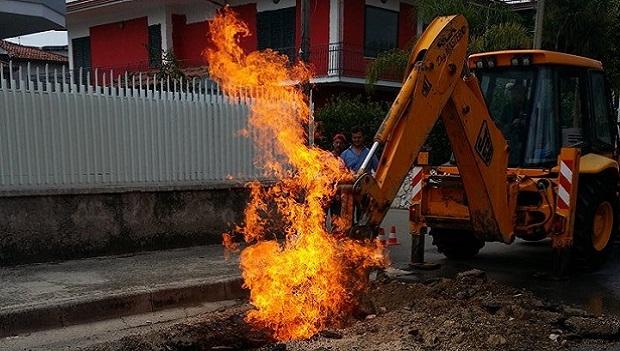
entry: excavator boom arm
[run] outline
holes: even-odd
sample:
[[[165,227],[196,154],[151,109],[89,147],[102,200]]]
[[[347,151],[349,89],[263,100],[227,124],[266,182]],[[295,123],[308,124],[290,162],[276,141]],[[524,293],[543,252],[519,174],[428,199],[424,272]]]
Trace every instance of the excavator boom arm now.
[[[371,176],[362,165],[354,188],[355,192],[370,200],[362,207],[364,214],[358,225],[379,226],[409,170],[435,124],[441,118],[447,132],[467,196],[471,223],[474,230],[507,242],[512,239],[512,220],[508,206],[506,174],[508,151],[505,139],[490,117],[476,78],[464,70],[468,39],[468,27],[465,18],[461,15],[436,18],[424,33],[411,53],[406,77],[399,93],[377,133],[372,150],[376,150],[379,145],[383,145],[384,149],[375,174]]]

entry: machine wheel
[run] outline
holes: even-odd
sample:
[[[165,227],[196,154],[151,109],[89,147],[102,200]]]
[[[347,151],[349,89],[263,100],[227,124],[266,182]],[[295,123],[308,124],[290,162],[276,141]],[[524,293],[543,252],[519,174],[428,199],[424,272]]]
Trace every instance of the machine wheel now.
[[[584,268],[588,270],[596,269],[605,261],[613,245],[613,237],[617,231],[617,219],[616,178],[610,175],[604,176],[585,176],[580,179],[574,228],[572,254],[572,262],[575,268]]]
[[[439,252],[443,253],[448,259],[465,259],[475,256],[484,245],[484,241],[477,238],[473,233],[465,232],[461,232],[442,229],[432,229],[431,234],[433,237],[433,244],[437,247]]]

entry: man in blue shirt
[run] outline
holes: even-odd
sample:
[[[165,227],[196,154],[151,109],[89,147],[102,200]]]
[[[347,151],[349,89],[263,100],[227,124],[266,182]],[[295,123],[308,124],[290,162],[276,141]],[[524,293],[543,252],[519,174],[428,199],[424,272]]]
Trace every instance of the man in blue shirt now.
[[[354,172],[358,171],[369,152],[368,148],[364,146],[364,136],[361,127],[357,126],[351,129],[352,145],[344,151],[342,153],[340,157],[343,159],[347,167]],[[369,165],[367,171],[375,171],[379,163],[377,158],[374,154]]]

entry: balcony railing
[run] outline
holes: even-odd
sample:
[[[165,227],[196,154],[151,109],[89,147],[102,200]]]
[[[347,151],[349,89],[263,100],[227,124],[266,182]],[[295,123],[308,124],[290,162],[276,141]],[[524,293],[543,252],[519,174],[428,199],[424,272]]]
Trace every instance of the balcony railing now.
[[[312,47],[310,53],[310,62],[314,65],[317,76],[322,77],[336,76],[358,78],[366,78],[368,66],[375,60],[364,55],[364,49],[360,47],[356,47],[340,43],[333,43],[327,45]],[[383,72],[378,79],[393,81],[402,81],[402,73],[395,70]]]
[[[365,78],[367,74],[367,68],[374,58],[364,57],[364,48],[355,47],[339,43],[314,46],[310,48],[309,61],[314,69],[316,77],[338,77]],[[294,47],[287,47],[285,48],[275,48],[275,50],[288,56],[291,61],[296,61],[299,57],[299,49]],[[393,81],[401,81],[402,74],[396,71],[386,72],[380,75],[379,79]]]
[[[314,67],[315,76],[319,78],[342,77],[365,79],[369,64],[373,62],[375,58],[365,57],[363,48],[351,46],[341,43],[334,43],[310,47],[309,62]],[[155,65],[149,65],[149,61],[143,61],[111,67],[97,67],[99,72],[105,72],[113,76],[127,72],[153,74],[159,72],[160,68]],[[177,61],[180,71],[187,76],[196,77],[206,76],[209,72],[206,68],[207,63],[202,60],[188,60],[181,58]],[[402,79],[402,73],[395,68],[393,71],[385,71],[379,76],[379,80],[383,80],[400,82]],[[292,63],[299,58],[299,49],[294,47],[288,47],[286,48],[274,48],[274,50],[288,56]]]

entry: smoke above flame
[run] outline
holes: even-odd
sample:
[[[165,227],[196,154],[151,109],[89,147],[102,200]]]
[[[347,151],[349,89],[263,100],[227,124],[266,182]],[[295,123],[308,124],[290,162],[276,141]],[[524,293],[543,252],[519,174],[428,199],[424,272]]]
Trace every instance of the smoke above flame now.
[[[383,264],[382,251],[369,243],[361,243],[344,238],[336,238],[325,229],[326,209],[329,201],[336,193],[336,183],[351,180],[353,175],[329,152],[308,145],[305,129],[309,121],[310,115],[307,99],[297,83],[307,82],[312,76],[311,68],[303,63],[290,63],[287,56],[271,50],[245,54],[239,43],[239,39],[250,34],[246,25],[230,9],[224,8],[210,24],[211,47],[204,51],[211,77],[217,81],[227,96],[250,95],[252,99],[248,126],[261,155],[260,164],[277,177],[275,186],[265,187],[257,183],[250,184],[250,200],[244,212],[244,225],[237,228],[249,245],[240,254],[240,264],[245,286],[250,289],[250,302],[254,308],[246,315],[246,321],[257,328],[269,331],[277,340],[294,340],[308,338],[325,328],[342,323],[356,305],[356,300],[367,284],[367,268]],[[236,248],[230,235],[224,234],[224,244],[230,248]],[[284,240],[274,240],[275,229],[284,233]]]

